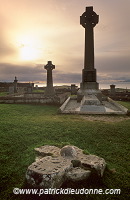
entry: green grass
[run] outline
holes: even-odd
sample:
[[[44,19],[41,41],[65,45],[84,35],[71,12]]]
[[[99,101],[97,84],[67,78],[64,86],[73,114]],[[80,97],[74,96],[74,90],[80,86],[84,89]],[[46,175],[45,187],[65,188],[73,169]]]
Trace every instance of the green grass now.
[[[119,102],[117,103],[119,103],[129,109],[127,110],[130,110],[130,102],[117,101]]]
[[[0,92],[0,96],[5,96],[9,94],[8,92]]]
[[[125,90],[130,91],[130,89],[118,88],[116,88],[116,91],[119,92],[125,92],[127,91]]]
[[[10,200],[23,199],[23,196],[14,196],[12,193],[13,188],[17,187],[20,188],[24,187],[26,169],[35,159],[35,155],[34,148],[45,144],[61,146],[65,144],[71,144],[77,146],[87,152],[103,157],[106,161],[109,169],[114,169],[115,173],[110,172],[110,170],[107,170],[102,181],[102,185],[98,185],[99,188],[119,188],[122,190],[121,195],[106,195],[108,196],[100,195],[93,195],[89,196],[89,199],[114,199],[126,200],[128,197],[129,182],[130,183],[128,166],[129,160],[129,152],[130,148],[129,144],[130,128],[130,119],[124,115],[124,121],[116,122],[88,121],[81,116],[75,115],[58,115],[57,112],[58,107],[54,106],[47,106],[6,104],[0,104],[0,141],[1,147],[0,170],[1,184],[0,182],[1,190],[1,200]],[[74,200],[88,199],[84,195],[70,196],[62,196],[53,197],[57,200],[76,199]],[[129,108],[130,108],[130,102],[124,103],[123,104]],[[25,199],[30,199],[26,195]],[[114,116],[117,118],[120,116]],[[86,186],[87,189],[90,186]],[[95,186],[91,186],[92,189]]]
[[[44,90],[38,89],[34,89],[33,92],[36,93],[44,93]]]

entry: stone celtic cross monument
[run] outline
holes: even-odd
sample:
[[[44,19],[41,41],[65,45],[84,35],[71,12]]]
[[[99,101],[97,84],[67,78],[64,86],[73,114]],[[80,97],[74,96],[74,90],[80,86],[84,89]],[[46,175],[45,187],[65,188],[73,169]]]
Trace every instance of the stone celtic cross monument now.
[[[47,71],[47,86],[45,90],[45,96],[54,96],[55,95],[55,91],[53,85],[52,70],[55,69],[55,65],[52,64],[52,61],[48,61],[47,65],[44,66],[44,67]]]
[[[83,98],[84,96],[84,101],[83,99],[82,104],[86,104],[85,102],[89,100],[90,104],[100,104],[102,97],[101,93],[99,90],[99,85],[96,81],[96,70],[94,67],[94,28],[99,21],[99,15],[98,15],[93,11],[93,7],[86,7],[86,11],[80,17],[80,23],[85,29],[85,45],[84,64],[84,68],[82,71],[82,81],[80,85],[80,89],[78,92],[78,102],[80,102]]]
[[[84,68],[82,72],[82,79],[81,88],[85,89],[98,89],[98,83],[96,81],[96,69],[94,67],[94,35],[93,30],[97,23],[98,23],[99,19],[99,15],[98,15],[93,11],[93,7],[86,7],[86,11],[80,17],[80,23],[85,29],[85,47],[84,64]]]

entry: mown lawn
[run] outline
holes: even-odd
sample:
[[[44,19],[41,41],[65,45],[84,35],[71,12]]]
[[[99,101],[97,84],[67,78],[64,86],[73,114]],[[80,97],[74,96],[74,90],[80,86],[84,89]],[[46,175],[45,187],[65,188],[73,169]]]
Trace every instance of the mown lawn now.
[[[8,92],[0,92],[0,96],[5,96],[9,94]]]
[[[0,104],[0,149],[1,155],[0,160],[1,194],[1,200],[9,200],[24,199],[24,196],[17,196],[12,194],[13,188],[20,188],[25,187],[25,173],[27,168],[35,159],[35,155],[34,148],[45,144],[61,146],[65,144],[72,144],[91,153],[102,157],[106,160],[108,167],[101,184],[92,187],[105,188],[117,188],[121,189],[121,195],[91,195],[87,197],[83,195],[57,196],[52,198],[57,200],[74,199],[78,200],[79,199],[116,199],[124,200],[128,198],[129,190],[130,186],[129,171],[128,163],[129,165],[130,135],[130,120],[128,116],[124,116],[124,120],[119,122],[88,121],[81,116],[75,115],[63,115],[57,114],[58,107],[54,106],[25,105]],[[130,110],[130,102],[124,103],[123,102]],[[30,199],[30,196],[26,196],[25,199]],[[119,116],[115,116],[116,120]],[[86,186],[87,189],[90,186]],[[36,200],[36,197],[32,198]]]

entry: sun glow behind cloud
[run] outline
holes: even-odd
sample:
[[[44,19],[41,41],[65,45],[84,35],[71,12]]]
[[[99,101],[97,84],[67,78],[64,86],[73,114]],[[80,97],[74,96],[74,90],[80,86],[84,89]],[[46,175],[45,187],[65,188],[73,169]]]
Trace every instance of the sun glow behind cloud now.
[[[42,55],[43,49],[43,45],[41,48],[40,44],[40,40],[39,42],[35,34],[33,35],[25,33],[24,34],[20,34],[16,33],[18,34],[15,36],[17,36],[15,40],[16,40],[15,42],[17,45],[18,54],[19,54],[18,60],[21,61],[35,61],[41,57]],[[45,49],[45,44],[44,47]]]
[[[35,47],[26,45],[23,44],[20,49],[20,56],[21,60],[36,60],[39,56],[39,52]]]
[[[1,2],[0,13],[1,17],[0,58],[0,63],[2,67],[0,70],[0,80],[6,80],[7,72],[10,70],[9,78],[11,74],[11,70],[17,73],[18,78],[24,73],[22,80],[27,76],[33,80],[40,80],[41,73],[44,73],[44,69],[38,71],[38,69],[34,70],[33,67],[38,64],[46,64],[48,60],[52,60],[53,64],[55,64],[56,68],[53,73],[58,72],[61,82],[64,76],[66,81],[71,81],[70,78],[78,82],[79,82],[78,77],[81,77],[81,73],[84,65],[84,30],[82,26],[80,26],[80,16],[85,10],[85,6],[93,6],[96,13],[99,14],[99,24],[94,28],[95,44],[95,67],[99,75],[103,74],[103,78],[107,76],[110,80],[111,78],[108,74],[112,74],[112,78],[119,72],[119,77],[124,76],[129,76],[129,54],[130,50],[129,39],[130,31],[128,17],[129,19],[130,7],[130,1],[116,0],[110,2],[102,0],[71,0],[67,1],[63,0],[18,0],[5,0]],[[27,74],[28,66],[33,69],[29,74]],[[2,73],[3,68],[7,69]],[[22,71],[20,74],[18,69]],[[72,76],[69,78],[69,73]],[[74,77],[72,73],[76,74]],[[57,76],[55,80],[58,80]]]

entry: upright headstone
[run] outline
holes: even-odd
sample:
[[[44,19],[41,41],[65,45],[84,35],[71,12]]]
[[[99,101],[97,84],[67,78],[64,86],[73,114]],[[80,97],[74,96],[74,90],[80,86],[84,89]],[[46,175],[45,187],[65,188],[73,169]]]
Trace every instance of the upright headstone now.
[[[14,93],[17,93],[17,83],[18,81],[16,76],[15,75],[14,86]]]
[[[14,94],[14,86],[9,86],[9,94]]]
[[[94,32],[93,30],[97,23],[98,23],[99,19],[99,15],[98,15],[93,11],[93,7],[86,7],[86,11],[80,17],[80,23],[85,29],[85,47],[84,64],[84,68],[82,71],[82,78],[81,89],[98,89],[99,87],[98,83],[96,81],[96,70],[94,67]]]
[[[53,85],[52,70],[55,69],[55,65],[52,64],[52,61],[48,61],[47,65],[44,66],[44,67],[47,71],[47,86],[45,90],[45,96],[46,96],[50,97],[55,95],[55,91]]]
[[[32,86],[28,86],[27,89],[27,93],[32,93]]]
[[[77,89],[75,84],[71,84],[71,95],[76,95],[77,93]]]
[[[35,89],[38,90],[38,85],[37,86],[36,84]]]
[[[27,86],[27,91],[28,93],[32,93],[33,89],[33,84],[31,83],[30,82],[28,88]]]
[[[111,85],[110,86],[110,95],[115,96],[116,94],[115,85],[113,84]]]

